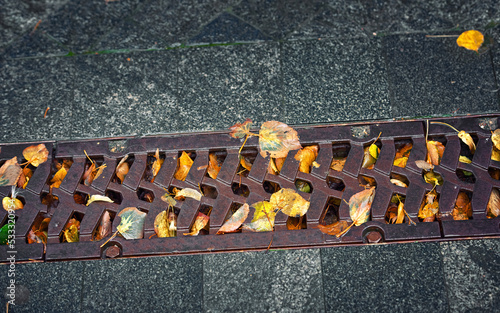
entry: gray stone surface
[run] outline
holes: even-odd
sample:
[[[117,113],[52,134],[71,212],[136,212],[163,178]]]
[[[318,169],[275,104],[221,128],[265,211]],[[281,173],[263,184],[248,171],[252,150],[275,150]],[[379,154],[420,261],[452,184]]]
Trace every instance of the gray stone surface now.
[[[388,70],[395,117],[411,117],[435,115],[484,113],[498,111],[498,95],[489,54],[479,55],[473,51],[467,50],[457,46],[455,38],[426,38],[424,34],[389,36],[384,38],[384,46],[387,57]]]
[[[75,61],[77,74],[75,77],[74,104],[72,108],[72,137],[97,137],[156,133],[174,131],[178,129],[178,119],[175,114],[177,103],[176,91],[177,50],[164,50],[141,53],[129,53],[109,54],[77,57]]]
[[[499,312],[500,308],[500,239],[476,240],[465,241],[443,242],[440,244],[443,257],[445,279],[447,287],[450,307],[452,312]]]
[[[321,271],[320,251],[316,249],[298,250],[220,254],[204,255],[204,288],[203,292],[204,308],[206,312],[317,312],[324,311]]]
[[[368,119],[381,119],[391,117],[387,78],[387,74],[379,40],[375,39],[347,43],[339,40],[323,40],[283,43],[283,67],[284,115],[287,123],[294,124],[317,122],[329,122]]]
[[[177,122],[177,130],[201,130],[226,129],[237,122],[243,122],[247,117],[258,123],[270,120],[284,120],[281,102],[279,61],[278,56],[278,45],[273,43],[265,44],[238,45],[204,48],[192,48],[179,50],[180,55],[179,78],[179,105],[173,112]]]
[[[408,244],[378,245],[355,247],[338,247],[321,249],[324,291],[326,308],[326,312],[448,312],[446,289],[443,279],[443,267],[438,243],[409,243]]]
[[[202,256],[177,256],[111,260],[103,260],[85,262],[83,287],[82,312],[200,312],[202,308],[203,263]]]
[[[51,139],[67,137],[72,128],[72,105],[74,64],[74,60],[70,58],[42,58],[44,59],[12,60],[2,62],[0,66],[0,104],[2,108],[0,115],[0,141],[7,142]],[[44,119],[44,113],[47,107],[51,108]]]
[[[76,261],[72,262],[46,263],[15,264],[15,275],[16,284],[21,285],[16,287],[16,306],[9,305],[9,312],[76,312],[80,311],[81,305],[83,262]],[[4,295],[10,279],[7,274],[8,270],[8,265],[0,265],[0,284],[2,313],[5,308],[6,301]]]

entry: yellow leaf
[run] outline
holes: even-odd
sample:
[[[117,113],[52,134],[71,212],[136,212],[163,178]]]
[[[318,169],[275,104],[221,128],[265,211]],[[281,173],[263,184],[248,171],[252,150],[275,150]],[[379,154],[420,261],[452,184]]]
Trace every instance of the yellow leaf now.
[[[434,221],[435,217],[439,212],[439,204],[437,200],[437,194],[435,190],[433,190],[428,193],[427,193],[425,198],[421,205],[418,215],[419,218],[423,219],[424,222],[430,222]]]
[[[162,164],[164,163],[164,159],[161,159],[159,153],[159,149],[158,147],[155,153],[155,160],[153,163],[152,167],[153,177],[151,181],[152,182],[154,182],[154,180],[158,173],[161,168]]]
[[[65,167],[63,165],[54,175],[50,182],[51,182],[51,187],[55,188],[59,188],[67,173],[67,171]]]
[[[491,159],[495,161],[500,161],[500,150],[499,150],[494,147],[493,146],[492,151]]]
[[[435,186],[438,185],[442,185],[443,183],[443,179],[441,175],[430,170],[430,171],[424,173],[424,179],[426,182]]]
[[[458,137],[468,146],[472,154],[474,154],[476,149],[475,143],[474,142],[470,134],[462,130],[458,133]]]
[[[262,232],[271,231],[273,230],[275,217],[276,213],[272,214],[268,217],[265,216],[251,222],[251,223],[247,224],[243,224],[242,229],[258,232]]]
[[[213,179],[216,179],[220,170],[221,170],[221,167],[218,162],[217,157],[214,153],[210,153],[209,156],[209,163],[207,171],[209,176]]]
[[[253,123],[250,119],[246,119],[245,122],[241,123],[237,123],[228,129],[232,130],[231,131],[230,136],[234,138],[242,138],[249,134]]]
[[[12,210],[16,210],[23,209],[24,205],[23,204],[19,199],[15,198],[8,197],[4,197],[2,201],[3,208],[7,211]]]
[[[299,171],[305,173],[310,173],[311,166],[316,159],[318,154],[319,147],[316,145],[312,145],[314,146],[308,146],[298,151],[295,156],[295,160],[299,161],[300,163],[299,167]]]
[[[342,171],[344,166],[347,159],[347,157],[343,158],[334,158],[331,163],[330,168],[336,171],[340,172]]]
[[[464,31],[458,38],[457,41],[457,45],[461,47],[463,47],[469,50],[478,51],[484,41],[484,37],[482,33],[478,31],[474,30]]]
[[[371,151],[370,151],[373,145],[376,149],[374,150],[378,149],[377,152],[381,151],[380,150],[376,145],[373,144],[364,148],[364,156],[362,166],[362,168],[371,169],[375,168],[374,167],[375,162],[376,163],[377,160],[378,159],[373,157]],[[378,158],[378,153],[377,156]]]
[[[459,162],[465,163],[469,164],[473,162],[468,158],[465,156],[460,155],[459,158]]]
[[[289,150],[294,150],[302,148],[300,144],[297,132],[292,128],[285,124],[277,121],[268,121],[263,123],[259,132],[259,136],[260,154],[265,158],[268,154],[274,158],[282,158],[287,156]]]
[[[255,209],[254,215],[252,221],[253,222],[259,219],[268,217],[272,217],[273,219],[276,214],[276,212],[274,212],[274,208],[272,204],[270,202],[266,201],[262,201],[252,204],[252,205]]]
[[[491,138],[495,148],[498,150],[500,150],[500,129],[496,129],[492,134]]]
[[[111,203],[115,202],[109,198],[110,197],[99,195],[91,195],[87,202],[86,206],[88,206],[92,203],[98,201],[106,202]]]
[[[154,230],[158,237],[162,238],[166,237],[170,237],[169,235],[167,218],[167,214],[166,210],[164,210],[157,215],[154,222]]]
[[[180,200],[181,200],[187,197],[190,198],[196,199],[196,200],[200,201],[202,196],[200,192],[196,190],[189,188],[185,188],[176,193],[175,199]]]
[[[397,213],[397,218],[395,223],[398,224],[399,224],[403,223],[405,215],[404,204],[402,201],[399,201]]]
[[[48,159],[49,152],[44,144],[41,144],[37,145],[33,145],[28,147],[24,149],[22,154],[29,164],[34,165],[32,166],[37,167]]]
[[[178,180],[184,181],[186,178],[191,167],[194,162],[193,161],[185,151],[183,151],[180,158],[178,160],[178,166],[176,171],[174,177]]]
[[[373,201],[375,194],[375,187],[371,187],[371,188],[364,190],[353,195],[349,200],[350,216],[354,224],[354,225],[358,226],[368,221],[370,214],[371,205]]]
[[[292,189],[284,188],[272,194],[270,200],[271,205],[276,209],[279,209],[285,214],[292,217],[299,217],[305,214],[309,210],[310,202],[303,198]]]
[[[240,155],[240,163],[242,167],[249,171],[251,170],[252,166],[253,165],[249,162],[247,160],[244,156]]]
[[[369,152],[373,159],[377,160],[380,152],[380,148],[376,145],[375,144],[371,144],[369,147]]]
[[[268,167],[268,171],[270,174],[277,175],[279,174],[283,166],[284,162],[287,159],[285,158],[271,158]]]
[[[247,217],[249,213],[249,207],[247,203],[245,203],[227,220],[217,232],[217,234],[222,234],[227,233],[234,232],[240,227]]]
[[[79,240],[80,221],[77,220],[73,218],[68,221],[68,222],[64,230],[64,239],[68,242],[78,242]]]

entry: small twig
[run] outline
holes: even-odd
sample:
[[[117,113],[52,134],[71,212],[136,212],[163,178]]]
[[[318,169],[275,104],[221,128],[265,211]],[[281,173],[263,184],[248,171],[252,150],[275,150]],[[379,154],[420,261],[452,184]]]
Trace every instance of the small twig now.
[[[114,239],[119,232],[118,229],[107,241],[100,246],[101,248],[107,244],[110,240]]]
[[[40,19],[37,23],[34,28],[30,33],[30,36],[33,35],[41,23],[42,21],[42,19]]]
[[[48,112],[50,108],[51,107],[47,107],[45,111],[43,119],[44,118],[46,118]]]

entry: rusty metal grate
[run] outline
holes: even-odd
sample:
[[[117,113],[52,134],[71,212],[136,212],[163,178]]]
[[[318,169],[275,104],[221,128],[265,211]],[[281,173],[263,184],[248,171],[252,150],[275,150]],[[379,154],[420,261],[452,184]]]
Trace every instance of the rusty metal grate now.
[[[463,145],[455,132],[446,126],[432,125],[428,136],[446,144],[442,163],[434,170],[444,178],[444,184],[437,187],[442,220],[428,223],[418,222],[417,214],[424,196],[433,187],[424,181],[421,170],[415,166],[414,160],[425,159],[425,120],[420,120],[306,127],[297,127],[302,145],[316,144],[320,147],[317,162],[322,165],[307,174],[298,171],[299,163],[289,154],[279,175],[267,173],[269,159],[262,158],[257,152],[257,138],[250,138],[242,152],[254,159],[251,171],[244,177],[237,174],[239,166],[238,152],[241,142],[230,137],[227,132],[169,135],[138,138],[115,138],[95,140],[44,142],[50,152],[49,161],[38,167],[21,196],[25,204],[25,208],[16,212],[16,239],[17,261],[90,259],[119,256],[123,257],[259,249],[266,249],[273,237],[272,248],[315,247],[385,241],[392,242],[415,240],[442,240],[500,235],[500,218],[490,219],[486,218],[486,208],[492,188],[500,188],[500,182],[491,174],[500,171],[500,162],[491,161],[491,130],[498,127],[498,115],[439,119],[471,134],[476,141],[477,149],[470,165],[458,161]],[[285,214],[276,216],[274,232],[256,233],[244,231],[240,233],[215,235],[235,204],[253,203],[271,198],[266,186],[272,183],[284,188],[295,188],[295,180],[309,182],[312,193],[300,193],[311,205],[305,219],[306,229],[287,230]],[[321,233],[316,227],[324,218],[327,207],[334,207],[338,219],[349,220],[348,205],[340,199],[347,199],[364,188],[359,186],[360,176],[373,177],[378,188],[372,207],[370,221],[349,231],[345,236],[338,238]],[[102,242],[91,241],[92,235],[106,209],[113,218],[113,233],[119,223],[117,215],[123,208],[133,206],[147,213],[143,239],[131,240],[116,238],[101,249]],[[160,198],[165,192],[164,188],[196,188],[200,185],[210,191],[210,197],[204,197],[199,201],[187,199],[176,204],[178,236],[173,238],[148,238],[154,234],[154,218],[167,207]],[[417,222],[416,226],[386,224],[385,215],[391,198],[394,193],[406,196],[405,207],[409,215]],[[60,187],[53,189],[53,194],[59,198],[57,206],[44,205],[41,200],[49,191],[48,183],[54,172],[53,161],[70,158],[73,163]],[[472,195],[473,218],[466,221],[454,221],[450,215],[459,191],[465,191]],[[43,244],[28,244],[26,237],[33,224],[47,214],[51,215],[48,233],[48,243],[44,254]],[[81,180],[87,161],[84,150],[93,158],[105,162],[109,167],[89,186],[82,185]],[[212,207],[209,233],[195,237],[180,235],[188,231],[200,209]],[[379,158],[373,170],[361,168],[364,148],[380,133],[381,150]],[[173,177],[180,151],[189,151],[195,155],[194,163],[185,181],[178,181]],[[60,237],[64,227],[71,217],[77,217],[81,222],[80,243],[60,243]],[[403,142],[413,142],[413,147],[406,168],[392,166],[396,148]],[[158,147],[165,161],[153,184],[145,179],[151,158]],[[205,175],[209,152],[216,152],[224,159],[220,173],[215,180]],[[75,195],[105,194],[114,199],[115,203],[95,203],[88,207],[75,202]],[[0,162],[19,155],[32,143],[1,144]],[[114,177],[115,166],[124,155],[130,155],[130,171],[121,185]],[[333,156],[348,155],[342,173],[329,169]],[[395,176],[405,179],[409,184],[409,188],[395,186],[388,181]],[[0,246],[0,262],[6,262],[7,246]],[[461,170],[473,173],[472,179],[462,180]],[[7,212],[1,209],[0,220],[3,226],[7,219]],[[0,187],[1,197],[9,195],[10,187]]]

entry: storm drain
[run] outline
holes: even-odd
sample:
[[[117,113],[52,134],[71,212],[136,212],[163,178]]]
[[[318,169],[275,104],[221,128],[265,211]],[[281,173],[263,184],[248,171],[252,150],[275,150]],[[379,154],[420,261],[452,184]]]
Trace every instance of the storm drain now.
[[[428,139],[441,142],[445,148],[440,164],[433,169],[445,181],[434,189],[439,197],[440,218],[432,222],[424,222],[417,215],[426,195],[434,188],[424,180],[423,172],[414,162],[426,158],[426,120],[419,120],[302,127],[296,127],[302,146],[317,145],[319,149],[316,161],[321,166],[312,168],[311,173],[299,172],[299,162],[294,159],[295,151],[290,151],[278,175],[268,172],[269,160],[259,154],[257,137],[250,137],[241,153],[252,164],[250,172],[242,170],[239,157],[241,141],[230,137],[228,132],[198,133],[132,138],[114,138],[94,140],[43,142],[49,151],[49,160],[34,170],[33,175],[18,197],[24,204],[24,209],[15,211],[16,260],[23,261],[89,259],[265,249],[315,247],[383,242],[395,242],[495,236],[500,236],[500,218],[487,217],[487,205],[493,189],[500,189],[500,162],[492,160],[491,130],[498,128],[498,114],[433,120],[447,123],[471,134],[477,148],[469,163],[459,162],[460,156],[470,152],[454,130],[444,125],[434,124],[429,128]],[[217,235],[217,231],[238,206],[270,199],[271,193],[283,188],[295,189],[306,182],[307,192],[297,192],[311,204],[298,229],[290,229],[288,215],[276,215],[274,232],[254,232],[242,230],[236,233]],[[321,232],[317,227],[335,220],[350,220],[348,201],[357,192],[364,190],[366,182],[377,187],[368,222],[353,228],[339,238]],[[120,222],[119,212],[126,207],[135,207],[146,214],[143,239],[127,240],[118,235],[101,248],[107,238],[94,242],[94,234],[104,214],[110,214],[114,233]],[[162,238],[155,237],[154,220],[168,206],[160,197],[174,188],[201,189],[204,195],[200,201],[189,198],[177,202],[174,209],[177,219],[177,237]],[[416,225],[389,224],[387,213],[394,195],[405,198],[405,210]],[[452,215],[459,193],[467,194],[473,207],[469,220],[454,220]],[[40,243],[28,244],[27,236],[31,229],[47,217],[51,218],[48,226],[46,247]],[[377,144],[381,150],[373,169],[362,168],[364,150],[380,134]],[[84,151],[98,164],[107,164],[102,173],[88,187],[81,179],[90,163]],[[22,154],[23,149],[35,143],[1,144],[0,163]],[[189,153],[194,162],[184,181],[178,180],[174,177],[181,152]],[[66,161],[73,161],[59,188],[48,188],[56,169],[54,164]],[[72,218],[80,222],[79,242],[62,242],[63,230]],[[209,225],[197,236],[184,236],[191,228],[199,212],[210,213]],[[405,167],[394,166],[396,151],[407,143],[413,146]],[[210,154],[214,154],[222,165],[215,180],[206,173]],[[115,168],[125,155],[130,169],[123,180],[116,178]],[[151,178],[152,164],[157,148],[164,162],[153,182]],[[96,202],[86,207],[84,200],[91,195],[107,195],[114,203]],[[330,168],[333,160],[347,157],[340,171]],[[6,263],[9,246],[0,246],[0,261]],[[0,209],[1,226],[7,223],[8,213]],[[0,187],[1,197],[10,196],[11,188]],[[390,179],[402,180],[408,188],[393,185]],[[247,222],[253,218],[250,211]],[[53,201],[46,201],[49,194]]]

